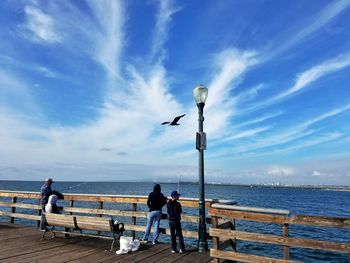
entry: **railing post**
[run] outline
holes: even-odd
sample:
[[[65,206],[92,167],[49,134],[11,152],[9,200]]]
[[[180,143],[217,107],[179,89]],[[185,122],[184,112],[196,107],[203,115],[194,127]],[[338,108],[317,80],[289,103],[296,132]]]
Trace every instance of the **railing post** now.
[[[73,207],[74,205],[74,200],[70,200],[69,205],[69,207]],[[70,232],[70,228],[65,228],[65,232]],[[65,237],[68,238],[69,236],[69,234],[65,234]],[[72,213],[74,212],[69,212],[70,215],[74,214]]]
[[[72,208],[74,205],[74,200],[70,200],[69,204],[69,208],[70,206]],[[71,215],[74,213],[72,212],[68,213]]]
[[[17,203],[17,197],[12,197],[12,203],[15,204]],[[17,207],[13,206],[11,208],[11,213],[15,213],[16,212],[16,208]],[[15,217],[11,217],[10,219],[10,223],[14,223]]]
[[[137,211],[137,203],[132,203],[132,211]],[[136,218],[134,215],[131,219],[131,221],[132,225],[136,225]],[[136,233],[134,230],[131,232],[133,239],[135,239],[136,235]]]
[[[231,230],[236,230],[236,220],[234,219],[233,218],[232,223]],[[233,246],[232,247],[235,252],[236,252],[236,238],[234,238],[233,242]]]
[[[42,211],[41,200],[40,198],[38,201],[39,208],[38,211],[38,216],[41,218]],[[37,220],[37,227],[40,227],[41,221],[40,219],[38,222]]]
[[[103,201],[99,201],[99,204],[98,209],[103,209]],[[100,235],[102,233],[99,231],[97,231],[97,235]],[[102,214],[99,214],[99,217],[102,217]]]
[[[289,246],[284,246],[284,258],[285,260],[289,260],[290,258],[290,251]],[[284,224],[283,227],[283,237],[288,237],[289,233],[288,224]]]
[[[219,248],[219,237],[212,237],[212,248],[216,250],[220,249]],[[218,218],[219,217],[211,215],[211,220],[212,228],[217,228],[218,226]],[[219,259],[214,257],[213,262],[218,263],[219,263]]]

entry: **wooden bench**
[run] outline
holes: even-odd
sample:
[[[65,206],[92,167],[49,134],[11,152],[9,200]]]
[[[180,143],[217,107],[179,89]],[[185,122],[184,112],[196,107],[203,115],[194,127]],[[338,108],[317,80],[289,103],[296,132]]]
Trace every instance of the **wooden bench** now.
[[[114,221],[112,218],[101,217],[69,215],[48,213],[43,213],[41,219],[44,224],[52,227],[51,229],[47,227],[43,230],[42,239],[45,240],[45,235],[48,231],[53,233],[53,237],[55,237],[55,232],[58,232],[71,235],[78,235],[82,236],[95,237],[107,239],[112,239],[111,250],[113,249],[115,241],[123,234],[123,230],[119,230],[115,228]],[[104,232],[108,232],[112,233],[112,236],[89,234],[81,232],[84,230]],[[66,229],[72,229],[72,231],[58,231],[53,228],[56,227],[63,227]]]

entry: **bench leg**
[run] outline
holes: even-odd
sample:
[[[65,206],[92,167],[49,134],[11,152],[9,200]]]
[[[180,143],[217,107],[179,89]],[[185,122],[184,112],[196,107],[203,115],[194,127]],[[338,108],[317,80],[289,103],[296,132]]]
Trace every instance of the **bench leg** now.
[[[116,241],[116,237],[115,233],[111,233],[113,234],[113,239],[110,250],[111,252],[113,250],[115,241]]]
[[[113,240],[111,246],[110,251],[112,251],[114,247],[115,240]]]
[[[47,231],[46,229],[45,229],[42,235],[42,240],[45,240],[45,235]]]

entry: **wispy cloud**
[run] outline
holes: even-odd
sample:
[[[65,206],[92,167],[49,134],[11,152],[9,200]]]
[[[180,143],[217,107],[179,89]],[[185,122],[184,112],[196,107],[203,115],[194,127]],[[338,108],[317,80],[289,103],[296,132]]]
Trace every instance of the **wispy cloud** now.
[[[51,43],[60,42],[62,37],[55,31],[55,26],[54,21],[51,16],[45,13],[37,7],[31,6],[26,6],[24,10],[27,16],[27,23],[23,26],[33,35],[30,35],[32,40],[46,42]]]
[[[280,94],[273,98],[272,100],[279,100],[284,98],[305,88],[320,78],[327,75],[340,70],[349,66],[350,64],[350,53],[346,53],[348,54],[343,54],[334,59],[329,60],[324,62],[319,65],[315,66],[308,70],[298,75],[295,84],[289,89],[287,91]]]
[[[270,129],[272,127],[261,127],[253,129],[238,132],[235,134],[225,138],[225,139],[219,141],[224,142],[240,139],[247,138],[255,136],[260,133],[261,133]]]
[[[277,111],[279,112],[274,112],[266,114],[260,117],[254,119],[239,123],[240,124],[235,125],[232,127],[231,128],[235,129],[250,125],[259,123],[269,119],[277,117],[283,114],[285,112],[281,111]]]
[[[267,169],[266,174],[270,176],[290,176],[295,175],[296,172],[293,167],[279,166],[272,166]]]
[[[321,78],[326,76],[332,73],[337,72],[349,66],[350,66],[350,53],[346,53],[348,54],[343,54],[333,59],[328,60],[305,71],[297,75],[295,83],[292,87],[280,93],[261,102],[256,103],[242,110],[241,113],[246,113],[260,109],[280,102],[290,97],[291,96],[300,92]]]
[[[180,6],[175,5],[174,1],[170,0],[171,1],[163,0],[159,0],[159,8],[156,20],[155,29],[153,34],[153,38],[151,48],[151,61],[155,60],[156,64],[161,63],[166,56],[166,51],[164,45],[168,38],[169,34],[169,30],[171,21],[174,14],[181,10]]]
[[[124,33],[123,28],[125,21],[124,9],[123,5],[121,1],[112,2],[107,0],[102,0],[97,2],[95,1],[88,1],[100,26],[101,31],[99,35],[100,37],[96,39],[97,45],[96,53],[96,57],[97,61],[103,65],[107,72],[108,77],[110,82],[117,80],[120,76],[120,58],[122,49],[124,45]]]
[[[279,42],[275,47],[274,45],[271,51],[263,54],[264,58],[260,58],[263,60],[270,59],[276,56],[294,46],[295,46],[305,40],[313,34],[324,27],[326,25],[338,16],[350,6],[350,2],[346,0],[341,0],[337,1],[333,1],[326,6],[321,9],[321,11],[313,15],[309,19],[305,19],[304,25],[301,27],[302,29],[296,32],[289,32],[289,36],[291,36],[287,41],[283,42]]]
[[[305,121],[291,128],[275,133],[270,133],[262,137],[256,137],[253,142],[247,142],[240,146],[236,147],[233,149],[227,149],[219,151],[211,155],[213,157],[226,156],[229,158],[239,155],[239,158],[243,158],[249,156],[253,153],[254,156],[279,153],[281,151],[290,151],[315,145],[340,138],[344,135],[340,133],[336,132],[323,135],[317,135],[315,130],[308,130],[312,125],[350,110],[350,105],[346,104],[345,106],[334,109],[324,113],[314,118]],[[301,141],[293,146],[289,146],[291,142],[300,140],[307,137],[308,139],[303,142]],[[264,151],[267,147],[271,150]],[[275,146],[281,146],[277,150]],[[314,135],[314,138],[309,137]],[[270,149],[274,148],[274,150]]]

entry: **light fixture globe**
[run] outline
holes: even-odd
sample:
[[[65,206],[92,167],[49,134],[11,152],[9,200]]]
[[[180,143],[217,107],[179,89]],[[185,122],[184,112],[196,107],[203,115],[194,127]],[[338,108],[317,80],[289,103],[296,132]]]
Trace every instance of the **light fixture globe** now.
[[[208,94],[208,89],[204,86],[200,84],[195,88],[193,92],[194,92],[194,97],[197,104],[203,103],[204,104],[205,104]]]

